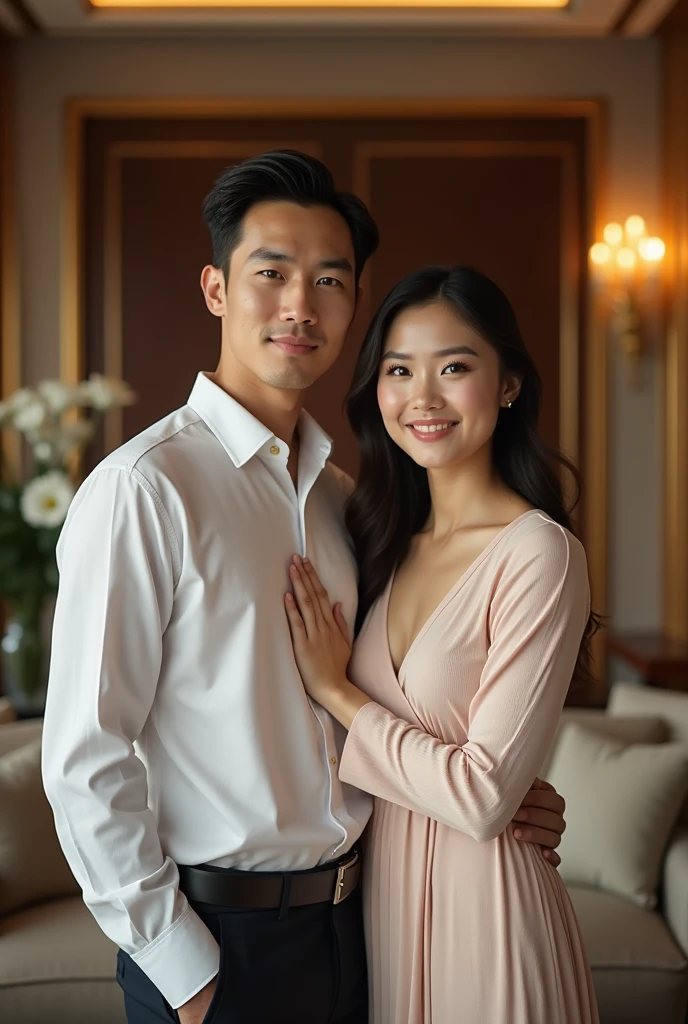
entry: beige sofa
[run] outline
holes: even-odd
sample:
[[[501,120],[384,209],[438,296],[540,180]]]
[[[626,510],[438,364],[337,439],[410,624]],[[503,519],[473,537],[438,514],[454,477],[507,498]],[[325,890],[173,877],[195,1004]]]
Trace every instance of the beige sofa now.
[[[59,868],[50,884],[69,891],[0,916],[0,1022],[23,1024],[125,1024],[122,999],[114,978],[116,950],[100,931],[80,899],[73,880],[65,877],[56,838],[44,833],[48,804],[37,809],[35,799],[29,833],[40,847],[17,853],[33,861],[42,858]],[[582,928],[594,978],[602,1024],[685,1024],[688,993],[688,824],[676,828],[663,867],[661,904],[656,911],[643,910],[624,899],[593,889],[569,886]],[[677,739],[688,744],[688,697],[647,688],[614,687],[608,712],[565,711],[562,723],[575,719],[635,742]],[[34,742],[41,731],[38,723],[0,724],[0,756]],[[2,903],[2,869],[4,853],[0,842],[0,907]],[[3,813],[2,792],[0,788],[0,817]],[[23,828],[21,842],[26,842],[27,831]],[[558,1024],[551,1021],[531,1024]]]
[[[33,878],[32,885],[36,892],[53,890],[55,895],[20,907],[0,917],[0,1021],[4,1024],[126,1024],[121,991],[115,980],[117,948],[103,934],[84,905],[75,882],[66,868],[52,825],[52,813],[47,802],[40,804],[33,783],[36,773],[35,760],[29,759],[32,785],[27,784],[26,807],[33,818],[20,828],[23,850],[3,850],[3,823],[0,819],[0,908],[7,903],[8,894],[2,890],[9,882],[2,869],[15,873],[17,860],[26,862],[26,875]],[[28,721],[0,725],[0,767],[5,754],[35,745],[40,735],[40,722]],[[0,817],[6,810],[7,796],[3,805],[2,785],[0,781]],[[31,891],[28,887],[25,896],[31,902]]]
[[[688,812],[687,807],[681,814],[669,843],[662,867],[658,907],[653,911],[642,909],[626,899],[597,889],[567,884],[579,919],[592,972],[602,1024],[683,1024],[688,1018]],[[546,778],[562,728],[567,722],[574,721],[629,743],[668,741],[688,744],[688,695],[627,684],[618,684],[612,688],[606,712],[565,709],[558,735],[542,774]],[[585,835],[586,842],[595,843],[595,834]]]

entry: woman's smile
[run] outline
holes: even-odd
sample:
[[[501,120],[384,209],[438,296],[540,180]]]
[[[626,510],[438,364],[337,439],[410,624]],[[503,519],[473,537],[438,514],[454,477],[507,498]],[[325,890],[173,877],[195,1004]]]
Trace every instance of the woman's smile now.
[[[421,419],[406,424],[412,435],[420,441],[424,443],[431,443],[439,441],[447,437],[453,432],[455,427],[459,425],[459,421],[432,419]]]

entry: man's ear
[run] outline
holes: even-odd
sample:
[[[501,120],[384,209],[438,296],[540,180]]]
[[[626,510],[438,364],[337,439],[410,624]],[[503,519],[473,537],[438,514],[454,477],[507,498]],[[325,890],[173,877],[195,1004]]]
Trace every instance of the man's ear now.
[[[224,273],[221,269],[208,264],[203,269],[201,274],[200,283],[207,307],[214,316],[221,317],[226,313],[226,285]]]

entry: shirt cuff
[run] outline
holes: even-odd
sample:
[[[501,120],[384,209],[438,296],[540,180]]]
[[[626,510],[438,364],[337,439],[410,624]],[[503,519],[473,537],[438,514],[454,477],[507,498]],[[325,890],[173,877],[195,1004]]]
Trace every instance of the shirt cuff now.
[[[132,958],[157,988],[174,1010],[189,1000],[218,974],[220,963],[220,948],[213,935],[197,914],[188,905],[181,916],[157,938]]]

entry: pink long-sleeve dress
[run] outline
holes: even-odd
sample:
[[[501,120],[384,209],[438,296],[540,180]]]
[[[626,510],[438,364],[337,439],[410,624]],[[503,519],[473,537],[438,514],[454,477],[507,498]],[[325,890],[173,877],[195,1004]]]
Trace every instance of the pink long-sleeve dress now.
[[[517,841],[508,826],[544,761],[567,692],[589,610],[588,576],[584,551],[574,537],[540,511],[530,511],[501,531],[448,593],[417,635],[397,674],[389,653],[387,613],[391,584],[371,610],[356,642],[350,667],[351,679],[374,700],[359,711],[348,734],[340,766],[340,778],[375,795],[375,808],[367,836],[364,889],[372,1024],[591,1024],[598,1019],[591,977],[574,911],[562,880],[536,847]]]

